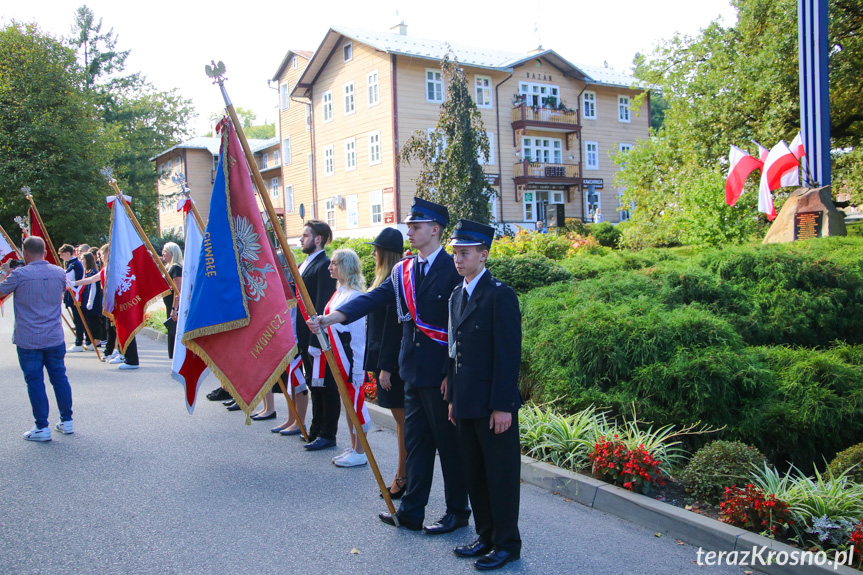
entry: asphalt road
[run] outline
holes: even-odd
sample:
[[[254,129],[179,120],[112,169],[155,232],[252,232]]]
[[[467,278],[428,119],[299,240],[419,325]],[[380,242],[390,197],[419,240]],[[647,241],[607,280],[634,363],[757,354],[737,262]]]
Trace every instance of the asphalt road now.
[[[329,462],[335,450],[306,454],[297,438],[270,434],[271,421],[244,426],[242,416],[202,397],[193,415],[186,413],[179,384],[172,380],[165,345],[139,336],[141,369],[124,372],[97,362],[93,353],[67,354],[66,364],[73,391],[75,434],[67,437],[55,432],[52,443],[25,442],[20,435],[34,424],[12,337],[11,301],[0,321],[0,384],[5,400],[0,426],[0,574],[64,573],[254,574],[321,573],[473,573],[470,561],[453,557],[451,548],[474,540],[472,528],[439,537],[386,526],[375,517],[384,508],[369,468],[338,469]],[[742,573],[741,567],[697,567],[695,549],[618,518],[581,506],[530,485],[522,484],[520,526],[524,543],[523,558],[500,571],[505,573],[666,574]],[[395,473],[396,441],[393,432],[381,430],[370,434],[370,441],[387,483]],[[437,474],[426,519],[435,521],[444,509],[441,476]],[[49,386],[52,425],[59,418]],[[202,394],[217,386],[212,376],[202,385]],[[339,445],[348,443],[343,419],[340,429]],[[280,416],[287,414],[283,398],[276,403]]]

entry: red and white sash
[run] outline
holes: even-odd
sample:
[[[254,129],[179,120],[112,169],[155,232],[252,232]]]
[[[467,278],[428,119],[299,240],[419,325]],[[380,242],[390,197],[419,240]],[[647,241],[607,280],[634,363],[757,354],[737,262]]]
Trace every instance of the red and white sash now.
[[[448,342],[448,329],[426,323],[419,317],[417,309],[415,281],[415,266],[416,258],[408,258],[401,261],[394,267],[393,274],[394,289],[397,296],[397,306],[400,319],[404,320],[398,296],[400,290],[404,297],[404,302],[410,317],[414,322],[421,332],[437,343],[446,346]],[[400,280],[401,291],[396,283],[396,277]]]

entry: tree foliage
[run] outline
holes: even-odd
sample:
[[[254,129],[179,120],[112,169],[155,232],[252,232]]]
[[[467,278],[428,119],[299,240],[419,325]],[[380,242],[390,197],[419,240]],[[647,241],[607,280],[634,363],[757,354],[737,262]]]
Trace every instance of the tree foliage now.
[[[726,28],[714,21],[694,37],[678,35],[658,46],[649,58],[636,58],[635,70],[640,79],[659,88],[668,103],[663,125],[631,151],[616,158],[622,169],[615,182],[624,189],[624,202],[634,202],[631,225],[625,230],[624,243],[636,247],[677,244],[720,245],[742,241],[764,231],[766,220],[757,213],[757,180],[753,175],[735,207],[724,205],[723,190],[729,146],[734,144],[754,151],[753,138],[769,147],[781,138],[790,141],[800,128],[798,74],[797,5],[796,0],[732,0],[738,12],[737,24]],[[858,0],[830,0],[831,127],[834,147],[855,147],[863,136],[863,107],[858,96],[861,91],[863,56],[863,4]],[[779,193],[775,200],[779,208],[786,197]]]
[[[93,208],[104,206],[105,184],[97,169],[106,163],[110,153],[105,137],[105,126],[100,120],[98,108],[87,98],[85,74],[77,64],[74,52],[33,24],[13,23],[0,30],[0,223],[14,236],[12,218],[26,215],[28,204],[19,188],[29,186],[53,241],[57,243],[86,241],[97,245],[107,234],[109,210]]]
[[[446,88],[446,97],[441,107],[438,124],[430,134],[418,131],[409,139],[398,159],[407,163],[417,162],[422,168],[416,182],[416,196],[448,206],[452,222],[462,217],[486,224],[490,221],[489,203],[496,192],[485,178],[481,162],[489,160],[489,140],[479,112],[473,99],[464,73],[450,49],[441,62],[442,74]]]

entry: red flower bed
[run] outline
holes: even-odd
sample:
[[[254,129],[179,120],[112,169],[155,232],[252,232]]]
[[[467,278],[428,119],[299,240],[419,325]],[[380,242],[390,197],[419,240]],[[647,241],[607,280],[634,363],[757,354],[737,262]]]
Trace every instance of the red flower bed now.
[[[660,468],[660,462],[655,458],[640,444],[636,449],[631,449],[615,435],[613,439],[608,439],[604,436],[600,437],[589,457],[593,465],[593,475],[597,478],[623,487],[637,493],[648,493],[653,485],[665,485]]]
[[[724,501],[720,503],[720,520],[727,523],[738,526],[751,531],[769,531],[776,536],[793,524],[790,512],[786,503],[775,498],[775,495],[765,495],[763,491],[751,484],[747,484],[744,489],[734,486],[725,489]]]

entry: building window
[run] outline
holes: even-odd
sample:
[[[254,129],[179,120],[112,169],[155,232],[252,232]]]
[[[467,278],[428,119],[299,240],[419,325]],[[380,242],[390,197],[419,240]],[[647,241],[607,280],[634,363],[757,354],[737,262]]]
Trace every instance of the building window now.
[[[426,96],[427,102],[435,103],[439,103],[443,101],[443,82],[440,70],[426,69]]]
[[[618,96],[618,118],[620,122],[630,123],[630,100],[629,96]]]
[[[354,113],[355,109],[355,97],[354,84],[355,83],[351,82],[344,85],[344,109],[345,115],[350,115]]]
[[[585,169],[595,170],[599,170],[599,163],[598,142],[589,142],[585,141]]]
[[[482,155],[481,151],[478,151],[478,162],[482,165],[494,165],[495,162],[494,157],[494,132],[486,131],[487,136],[489,141],[489,154],[487,163]]]
[[[491,76],[483,76],[477,75],[475,78],[475,95],[476,105],[481,108],[492,108],[491,89]]]
[[[523,154],[523,158],[530,162],[559,164],[562,163],[562,140],[551,138],[542,138],[526,137],[522,139]]]
[[[585,218],[587,222],[593,222],[595,217],[596,211],[599,209],[601,214],[601,199],[600,192],[590,185],[584,193],[585,197],[584,201],[585,211]]]
[[[323,122],[330,122],[333,118],[333,105],[332,92],[328,91],[323,93],[322,97],[323,113]]]
[[[284,160],[284,164],[288,165],[292,163],[291,154],[291,137],[287,137],[283,139],[282,146],[282,153]]]
[[[280,178],[276,177],[271,179],[271,185],[272,195],[275,199],[279,197],[279,179]]]
[[[499,192],[495,191],[490,200],[488,204],[489,211],[490,215],[490,224],[496,223],[497,219],[497,213],[498,193]]]
[[[331,145],[324,148],[324,176],[330,176],[334,175],[334,147]]]
[[[343,46],[343,59],[345,63],[346,63],[352,60],[353,54],[352,47],[352,43],[348,43]]]
[[[313,156],[310,152],[308,155],[307,153],[307,164],[308,168],[309,182],[313,182],[314,177],[313,166]]]
[[[524,218],[526,222],[536,222],[537,220],[545,218],[545,206],[548,204],[555,204],[564,203],[563,192],[559,191],[535,190],[524,191],[523,202]]]
[[[160,174],[160,177],[165,177],[165,164],[160,164],[159,170]]]
[[[263,153],[262,156],[262,169],[266,169],[268,168],[269,160],[269,154],[267,153]]]
[[[175,166],[178,172],[182,171],[182,165],[183,165],[182,161],[182,157],[178,156],[175,161]]]
[[[382,190],[376,190],[369,193],[370,207],[370,220],[371,224],[379,224],[383,222],[382,211]]]
[[[280,154],[278,150],[274,150],[273,153],[273,165],[275,166],[279,166],[280,164]]]
[[[346,225],[349,228],[355,228],[359,227],[358,204],[358,195],[350,195],[346,197],[346,216],[347,220]]]
[[[292,67],[293,69],[297,69],[298,65],[298,61],[297,56],[293,56],[292,59]]]
[[[369,161],[369,165],[376,165],[381,163],[381,154],[380,131],[371,132],[368,137]]]
[[[167,165],[167,171],[168,173],[172,173],[172,160],[168,160]]]
[[[525,82],[519,82],[519,92],[524,98],[527,105],[545,108],[556,108],[560,102],[560,90],[559,86],[548,85],[544,84],[537,84]]]
[[[289,82],[285,82],[280,85],[280,92],[281,110],[288,110],[290,106],[290,97]]]
[[[178,234],[180,237],[184,237],[184,234],[183,227],[181,224],[178,228]]]
[[[356,169],[356,145],[355,138],[352,138],[345,140],[344,144],[345,152],[345,171],[351,171]]]
[[[335,204],[332,199],[325,200],[325,207],[326,221],[332,230],[336,228],[336,219]]]
[[[585,91],[582,96],[582,101],[583,119],[597,119],[596,96],[595,92]]]
[[[294,194],[292,185],[284,185],[285,201],[285,209],[287,213],[294,213]]]
[[[378,70],[372,72],[367,75],[367,86],[368,106],[370,107],[379,104],[379,89]]]
[[[306,129],[308,133],[311,129],[311,105],[309,104],[305,104]]]

